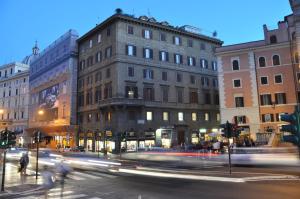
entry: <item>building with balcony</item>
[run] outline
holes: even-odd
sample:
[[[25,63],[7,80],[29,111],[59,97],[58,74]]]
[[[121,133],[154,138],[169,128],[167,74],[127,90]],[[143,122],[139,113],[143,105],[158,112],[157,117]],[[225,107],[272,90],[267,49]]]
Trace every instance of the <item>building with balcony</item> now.
[[[28,130],[31,134],[38,130],[46,137],[45,143],[54,148],[57,147],[67,147],[75,145],[76,133],[76,106],[77,72],[77,45],[76,40],[79,36],[75,30],[69,30],[40,53],[37,45],[33,49],[33,55],[30,59],[30,72],[29,76],[30,86],[29,124]]]
[[[274,29],[270,29],[265,25],[263,26],[264,36],[263,40],[254,41],[217,48],[218,66],[218,76],[220,88],[220,102],[221,122],[223,123],[227,121],[238,124],[239,126],[243,127],[244,133],[249,135],[258,142],[267,143],[272,134],[280,133],[280,127],[283,123],[280,119],[281,114],[292,113],[296,105],[299,101],[299,82],[300,78],[299,63],[300,37],[299,7],[300,1],[294,1],[290,1],[293,13],[284,17],[283,21],[278,22],[278,27]]]
[[[28,126],[28,114],[29,92],[29,66],[23,63],[15,62],[1,66],[0,67],[0,130],[4,130],[6,128],[11,131],[17,132],[17,144],[22,146],[30,141],[30,139],[27,134],[26,130]]]
[[[204,35],[197,29],[191,26],[175,27],[165,22],[159,22],[154,19],[143,16],[137,18],[123,13],[119,11],[88,32],[78,39],[79,56],[78,61],[78,104],[79,145],[83,146],[90,150],[96,150],[104,147],[104,141],[99,137],[99,133],[108,133],[106,147],[110,151],[117,152],[122,148],[129,150],[141,149],[153,146],[170,147],[197,144],[208,134],[214,131],[218,131],[219,125],[219,101],[216,58],[214,54],[215,48],[221,46],[222,42],[215,38]]]

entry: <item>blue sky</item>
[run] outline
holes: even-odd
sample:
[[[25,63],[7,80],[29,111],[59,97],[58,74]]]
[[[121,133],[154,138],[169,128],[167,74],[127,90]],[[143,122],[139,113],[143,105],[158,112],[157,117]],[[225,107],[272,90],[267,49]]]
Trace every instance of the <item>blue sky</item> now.
[[[81,36],[97,24],[113,14],[116,8],[121,8],[125,13],[132,14],[136,16],[145,15],[149,15],[154,17],[159,21],[167,21],[174,26],[191,25],[202,29],[202,33],[209,35],[215,30],[218,32],[218,38],[224,41],[225,45],[262,39],[263,35],[262,25],[266,24],[271,28],[275,28],[278,21],[283,20],[283,17],[291,13],[290,5],[288,0],[183,0],[80,0],[0,0],[0,65],[14,61],[20,61],[30,53],[36,39],[41,49],[46,47],[61,35],[71,28],[77,30]]]

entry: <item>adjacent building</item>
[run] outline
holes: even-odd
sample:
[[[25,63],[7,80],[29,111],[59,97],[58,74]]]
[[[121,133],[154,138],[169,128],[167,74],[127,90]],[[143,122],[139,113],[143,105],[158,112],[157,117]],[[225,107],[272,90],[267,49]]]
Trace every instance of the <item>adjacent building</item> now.
[[[30,86],[29,124],[28,131],[32,133],[38,130],[42,132],[47,139],[45,139],[45,144],[47,144],[51,147],[70,147],[75,145],[76,133],[76,107],[77,73],[77,47],[76,40],[79,36],[75,30],[69,30],[40,53],[37,44],[33,49],[33,55],[30,60],[30,72],[29,76]]]
[[[220,118],[219,111],[219,101],[216,58],[214,55],[216,47],[220,47],[222,42],[216,38],[203,35],[198,29],[190,26],[176,27],[172,26],[167,22],[159,22],[154,19],[143,16],[138,18],[123,13],[119,11],[78,39],[79,58],[78,73],[78,105],[79,145],[84,146],[90,150],[101,149],[105,146],[110,152],[118,151],[121,147],[129,151],[153,146],[171,147],[183,145],[197,144],[209,133],[218,131]],[[106,136],[106,142],[98,135]]]
[[[29,66],[23,63],[15,62],[1,66],[0,67],[0,130],[4,130],[6,128],[11,131],[17,132],[17,145],[23,146],[29,140],[30,140],[26,132],[28,125],[28,114],[29,92]]]
[[[281,114],[292,113],[296,105],[299,101],[299,83],[300,79],[299,62],[300,38],[300,1],[295,1],[291,0],[290,2],[293,12],[292,14],[285,17],[283,21],[278,22],[278,27],[275,29],[270,29],[265,25],[263,26],[264,36],[263,40],[226,46],[217,49],[218,63],[218,75],[220,90],[220,101],[221,123],[229,121],[237,124],[244,128],[244,133],[249,135],[258,142],[267,142],[272,134],[280,132],[280,127],[283,123],[280,119]]]

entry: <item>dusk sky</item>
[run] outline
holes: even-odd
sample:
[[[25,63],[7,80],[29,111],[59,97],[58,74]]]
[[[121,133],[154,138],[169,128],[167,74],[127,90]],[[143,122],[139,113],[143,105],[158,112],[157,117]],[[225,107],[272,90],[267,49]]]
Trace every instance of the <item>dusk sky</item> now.
[[[263,39],[263,34],[262,25],[267,24],[269,28],[276,28],[278,21],[283,20],[284,16],[291,13],[290,5],[288,0],[184,0],[186,1],[175,0],[81,0],[0,0],[0,26],[1,24],[0,41],[1,46],[0,55],[0,65],[15,61],[21,61],[25,56],[30,54],[35,41],[37,39],[40,49],[43,49],[71,28],[76,30],[81,36],[101,22],[113,14],[116,8],[122,8],[124,13],[133,14],[137,17],[141,15],[149,15],[156,18],[159,21],[167,21],[174,26],[191,25],[202,29],[202,33],[210,36],[215,29],[218,34],[218,38],[224,41],[224,45]]]

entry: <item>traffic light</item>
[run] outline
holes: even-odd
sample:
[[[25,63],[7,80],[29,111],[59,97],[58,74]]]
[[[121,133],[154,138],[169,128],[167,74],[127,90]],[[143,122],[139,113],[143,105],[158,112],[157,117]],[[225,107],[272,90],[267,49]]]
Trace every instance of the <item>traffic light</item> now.
[[[291,124],[286,125],[282,125],[281,130],[281,131],[288,132],[291,134],[289,135],[285,135],[283,136],[283,140],[286,142],[290,142],[300,147],[300,107],[298,106],[296,106],[294,113],[290,114],[281,115],[281,120],[287,122]]]
[[[12,146],[16,144],[16,134],[14,132],[7,130],[7,128],[1,132],[0,139],[0,148],[9,148],[7,147]]]
[[[227,138],[233,137],[233,124],[232,124],[227,121],[226,123],[220,125],[221,128],[223,128],[224,136]]]

